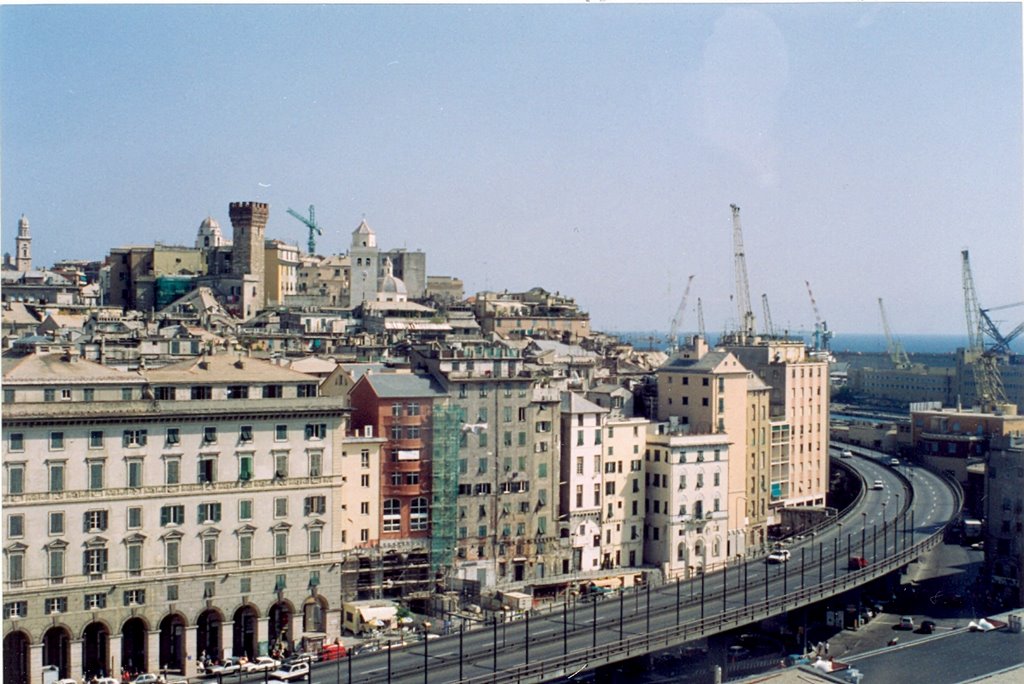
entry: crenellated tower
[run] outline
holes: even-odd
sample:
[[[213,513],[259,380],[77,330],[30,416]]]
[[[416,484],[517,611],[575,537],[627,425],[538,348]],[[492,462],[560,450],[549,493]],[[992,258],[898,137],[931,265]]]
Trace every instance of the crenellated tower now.
[[[229,204],[229,215],[233,230],[232,267],[232,275],[242,281],[240,296],[244,306],[243,316],[247,319],[265,307],[264,286],[264,253],[265,231],[269,213],[269,205],[261,202],[234,202]]]

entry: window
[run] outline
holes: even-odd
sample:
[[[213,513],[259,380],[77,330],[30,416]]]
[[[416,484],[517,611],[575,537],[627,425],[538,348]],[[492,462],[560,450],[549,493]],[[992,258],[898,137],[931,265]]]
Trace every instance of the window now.
[[[314,451],[309,453],[309,477],[320,477],[322,473],[322,462],[323,454],[319,451]]]
[[[24,516],[21,514],[17,514],[8,516],[8,537],[19,538],[24,536]]]
[[[382,531],[387,532],[398,532],[401,528],[401,505],[398,499],[386,499],[383,505],[383,527]]]
[[[309,530],[308,539],[308,554],[310,558],[319,558],[321,553],[322,530],[315,528]]]
[[[168,505],[161,507],[161,526],[174,525],[179,525],[184,523],[184,505]]]
[[[129,575],[136,576],[141,575],[142,571],[142,544],[137,542],[132,542],[127,545],[127,567]]]
[[[165,570],[172,573],[178,571],[180,567],[180,541],[176,539],[169,539],[165,541]]]
[[[212,444],[217,442],[217,428],[214,426],[203,427],[203,440],[202,440],[204,444]]]
[[[44,613],[48,615],[54,614],[67,613],[67,597],[51,597],[44,600]]]
[[[142,527],[142,507],[133,506],[128,508],[126,518],[127,522],[126,525],[128,529],[138,529]]]
[[[278,518],[287,517],[288,513],[288,499],[285,497],[278,497],[274,499],[274,517]]]
[[[317,397],[317,385],[314,383],[305,383],[297,386],[297,397],[303,398]]]
[[[247,399],[249,395],[249,387],[245,385],[228,385],[226,392],[226,399]]]
[[[48,515],[48,531],[50,535],[63,535],[65,532],[65,516],[64,512],[50,512]]]
[[[88,487],[91,490],[99,490],[104,488],[104,463],[101,461],[91,461],[87,463]]]
[[[238,519],[241,521],[251,520],[253,513],[253,501],[250,499],[244,499],[239,501],[238,510]]]
[[[24,451],[24,434],[19,432],[15,433],[10,433],[9,440],[9,450],[12,451],[19,452]]]
[[[253,454],[239,454],[239,480],[245,481],[251,480],[253,476]]]
[[[90,510],[83,513],[83,532],[90,533],[105,531],[108,526],[108,512],[105,510]]]
[[[133,391],[131,387],[126,387],[121,389],[121,397],[123,401],[131,401],[133,398]]]
[[[318,423],[316,424],[306,424],[305,429],[305,440],[321,440],[325,438],[327,430],[325,423]]]
[[[364,501],[360,503],[360,515],[369,515],[369,502]]]
[[[543,462],[538,464],[538,478],[547,478],[548,474],[548,464]]]
[[[175,399],[175,391],[174,387],[166,386],[160,386],[155,388],[154,389],[154,398],[159,401],[171,401]]]
[[[123,447],[128,448],[135,448],[145,446],[147,443],[147,431],[143,429],[131,430],[132,429],[123,431]]]
[[[276,452],[274,455],[275,470],[274,475],[275,478],[288,478],[288,452]]]
[[[420,531],[428,529],[428,506],[426,497],[418,497],[411,502],[410,511],[410,530],[415,531]]]
[[[360,477],[360,486],[364,488],[370,488],[370,476],[367,474],[362,474]]]
[[[98,449],[103,447],[104,435],[103,430],[92,430],[89,434],[89,449]]]
[[[204,524],[218,522],[221,520],[221,503],[202,503],[197,506],[197,523]]]
[[[56,395],[55,390],[51,388],[44,388],[44,402],[51,402],[55,401]]]
[[[247,443],[252,442],[253,438],[253,430],[251,425],[240,425],[239,440],[242,443]]]
[[[369,542],[369,528],[361,528],[360,533],[360,542]]]
[[[216,481],[216,456],[200,456],[197,466],[197,481],[202,484],[208,483],[212,483]]]
[[[180,429],[175,427],[176,428],[167,428],[165,435],[165,445],[170,446],[178,445],[180,442]]]
[[[127,470],[127,486],[131,488],[140,488],[143,484],[143,461],[140,459],[131,459],[126,462]]]
[[[165,472],[165,484],[170,485],[179,484],[181,479],[180,476],[180,470],[181,468],[180,459],[176,457],[172,457],[165,460],[164,468]]]
[[[83,388],[83,400],[86,402],[90,402],[94,401],[95,397],[95,388]]]
[[[275,532],[274,537],[274,550],[275,560],[280,561],[287,560],[288,552],[288,531],[280,530]]]
[[[216,567],[217,557],[217,538],[214,536],[207,536],[202,539],[202,560],[204,567],[208,569]]]
[[[239,536],[239,560],[242,565],[246,566],[251,565],[253,549],[253,534],[245,533],[240,535]]]
[[[262,394],[263,398],[281,398],[283,395],[283,386],[279,384],[269,384],[263,386]]]
[[[15,402],[15,390],[8,388],[4,388],[3,393],[3,403],[10,404]]]
[[[320,515],[325,514],[326,510],[326,496],[309,496],[304,499],[304,514],[307,515],[319,514]]]
[[[7,568],[7,578],[11,585],[19,588],[24,579],[24,554],[19,551],[13,551],[7,554],[6,562]]]
[[[420,416],[420,404],[416,402],[411,402],[406,405],[406,416]]]
[[[124,606],[138,605],[145,605],[145,589],[133,589],[124,591],[123,596]]]
[[[192,386],[190,390],[190,396],[192,400],[207,400],[212,399],[212,388],[208,386]]]
[[[361,468],[370,468],[370,455],[368,450],[362,450],[360,454],[360,464]]]
[[[64,450],[64,432],[51,432],[49,438],[49,446],[50,450]]]
[[[88,611],[106,608],[106,603],[107,593],[96,593],[94,594],[86,594],[84,597],[84,609]]]
[[[63,461],[58,463],[50,463],[48,467],[49,473],[49,491],[54,493],[57,492],[62,492],[64,489],[64,465]]]
[[[576,474],[584,474],[584,457],[580,456],[576,456]]]
[[[420,437],[420,428],[417,426],[409,426],[405,428],[406,439],[411,440],[418,440]]]
[[[99,576],[107,572],[108,562],[108,556],[107,549],[103,547],[87,549],[83,555],[83,566],[84,574],[94,577]]]
[[[275,441],[286,441],[288,438],[288,432],[287,425],[283,424],[279,424],[275,426]]]

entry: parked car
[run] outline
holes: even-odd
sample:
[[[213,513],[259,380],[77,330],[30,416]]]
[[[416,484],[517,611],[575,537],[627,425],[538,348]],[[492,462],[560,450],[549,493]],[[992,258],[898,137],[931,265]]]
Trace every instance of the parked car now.
[[[919,629],[920,633],[925,634],[931,634],[934,632],[936,625],[934,621],[928,620],[924,620],[921,624]]]
[[[157,674],[147,673],[137,675],[134,679],[132,679],[130,684],[163,684],[164,680],[163,676]]]
[[[227,676],[236,674],[241,671],[241,664],[239,658],[227,658],[224,662],[213,664],[206,668],[205,675],[213,677],[220,676]]]
[[[900,462],[898,458],[891,458],[889,462],[889,465],[894,467],[900,465]]]
[[[247,673],[265,671],[273,671],[279,668],[281,663],[277,660],[268,656],[260,656],[246,663],[242,667],[242,671]]]
[[[766,562],[770,564],[776,564],[785,563],[789,561],[792,553],[786,549],[778,549],[771,552],[766,558]]]
[[[283,664],[277,669],[270,673],[269,677],[284,681],[288,681],[305,678],[309,677],[310,668],[308,662],[294,662]]]
[[[868,563],[867,559],[863,557],[855,556],[850,556],[848,562],[848,570],[858,570],[867,567]]]
[[[884,489],[884,484],[881,479],[877,479],[873,481],[871,489],[876,490],[880,490]]]
[[[841,453],[841,458],[847,459],[852,458],[853,455],[851,450],[847,449],[843,449]]]
[[[901,616],[897,625],[897,629],[904,630],[913,630],[915,627],[913,618],[910,616]]]
[[[95,680],[88,680],[90,684],[121,684],[120,680],[110,677],[100,677]]]

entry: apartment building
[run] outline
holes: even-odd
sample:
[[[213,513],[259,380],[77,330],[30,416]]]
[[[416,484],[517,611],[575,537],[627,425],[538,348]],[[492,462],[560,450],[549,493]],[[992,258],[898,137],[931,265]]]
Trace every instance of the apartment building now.
[[[340,570],[333,511],[337,454],[347,425],[347,411],[316,396],[316,379],[256,360],[229,355],[203,357],[155,370],[126,373],[83,360],[70,353],[4,358],[4,625],[5,682],[35,682],[44,665],[56,666],[61,677],[164,669],[194,677],[198,656],[258,655],[277,648],[311,647],[340,633]]]
[[[644,563],[644,534],[646,510],[645,503],[646,488],[644,483],[646,443],[649,421],[642,418],[625,417],[613,413],[606,416],[603,427],[605,433],[602,478],[602,486],[604,497],[604,512],[602,517],[601,568],[637,567]]]
[[[565,560],[564,573],[598,570],[601,566],[603,484],[602,479],[604,420],[607,410],[572,392],[564,392],[561,399],[561,414],[560,515],[562,534],[568,537],[573,557]]]

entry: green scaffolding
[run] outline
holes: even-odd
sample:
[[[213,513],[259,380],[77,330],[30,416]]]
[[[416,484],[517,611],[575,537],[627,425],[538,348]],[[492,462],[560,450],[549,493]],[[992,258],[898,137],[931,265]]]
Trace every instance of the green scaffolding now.
[[[443,573],[452,567],[454,551],[457,540],[457,513],[459,438],[463,421],[461,409],[452,405],[435,408],[433,415],[432,488],[431,527],[431,569],[434,574]]]

